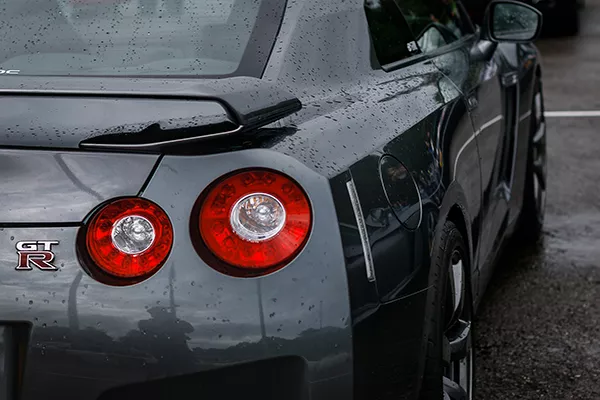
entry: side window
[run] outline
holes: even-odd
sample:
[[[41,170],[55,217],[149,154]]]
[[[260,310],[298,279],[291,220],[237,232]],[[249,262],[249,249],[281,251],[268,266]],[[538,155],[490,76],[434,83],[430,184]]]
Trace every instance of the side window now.
[[[458,40],[463,36],[469,33],[470,29],[470,25],[461,11],[460,6],[456,0],[396,0],[412,32],[416,38],[420,48],[425,53],[430,52]]]
[[[365,0],[364,6],[374,48],[378,60],[381,65],[390,64],[412,56],[419,53],[419,49],[414,41],[411,31],[394,0]]]

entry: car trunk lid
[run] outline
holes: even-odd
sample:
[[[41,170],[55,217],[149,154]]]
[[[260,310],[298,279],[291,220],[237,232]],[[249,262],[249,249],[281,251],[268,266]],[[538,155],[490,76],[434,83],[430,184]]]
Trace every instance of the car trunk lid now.
[[[214,138],[250,132],[300,110],[301,102],[290,94],[262,80],[253,78],[234,78],[210,80],[182,80],[110,78],[54,78],[48,82],[38,77],[20,77],[3,80],[3,87],[0,91],[0,133],[0,146],[28,146],[70,149],[123,149],[129,151],[163,152],[174,146],[207,141]]]
[[[255,132],[259,128],[301,109],[301,103],[288,93],[258,79],[248,78],[235,78],[216,80],[176,80],[109,78],[53,78],[19,77],[4,80],[0,95],[0,178],[3,190],[0,194],[0,225],[21,224],[78,224],[98,205],[112,198],[138,195],[150,177],[160,155],[176,148],[195,146],[209,149],[211,139]]]

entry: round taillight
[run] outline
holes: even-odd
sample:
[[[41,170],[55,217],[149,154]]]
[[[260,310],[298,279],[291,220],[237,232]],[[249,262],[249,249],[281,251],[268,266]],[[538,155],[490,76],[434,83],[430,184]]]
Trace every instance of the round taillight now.
[[[312,215],[309,200],[302,188],[291,178],[278,172],[267,170],[250,170],[232,174],[214,183],[203,196],[199,216],[200,235],[208,250],[221,261],[228,265],[252,273],[271,272],[286,265],[299,254],[308,239],[312,222]]]
[[[107,204],[94,215],[87,228],[86,237],[86,246],[91,260],[104,272],[114,277],[132,279],[150,275],[158,270],[164,263],[171,250],[173,239],[173,231],[171,223],[167,215],[159,206],[148,200],[140,198],[127,198],[116,200]]]

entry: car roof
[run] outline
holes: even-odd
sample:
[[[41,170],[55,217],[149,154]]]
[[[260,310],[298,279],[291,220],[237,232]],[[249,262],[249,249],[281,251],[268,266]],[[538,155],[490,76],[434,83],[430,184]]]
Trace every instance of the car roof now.
[[[263,79],[289,84],[297,90],[310,91],[312,87],[323,85],[333,87],[373,71],[370,36],[364,8],[364,0],[288,0],[281,29],[268,64],[263,75]]]

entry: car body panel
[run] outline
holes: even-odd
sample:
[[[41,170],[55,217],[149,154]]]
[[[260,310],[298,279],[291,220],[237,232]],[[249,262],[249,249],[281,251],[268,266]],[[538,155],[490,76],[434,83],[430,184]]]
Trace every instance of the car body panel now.
[[[0,221],[0,225],[21,224],[46,224],[50,223],[69,224],[79,224],[98,205],[112,198],[126,196],[136,196],[150,176],[159,157],[158,155],[95,153],[83,153],[63,151],[11,149],[0,149],[0,178],[2,182]]]
[[[0,146],[9,147],[29,146],[71,149],[87,148],[136,150],[157,152],[157,148],[146,146],[109,146],[126,140],[133,142],[132,138],[158,137],[165,141],[179,137],[197,137],[199,142],[204,136],[237,133],[262,127],[300,109],[302,105],[293,95],[270,83],[252,77],[234,77],[225,79],[187,80],[170,81],[165,79],[143,78],[139,79],[121,78],[116,80],[98,77],[75,78],[55,77],[27,77],[4,80],[0,93],[0,129],[8,133],[0,139]]]
[[[239,152],[234,158],[228,154],[198,157],[164,157],[142,195],[168,210],[174,228],[175,246],[164,268],[150,279],[134,286],[113,287],[99,283],[83,272],[77,261],[76,245],[79,228],[7,228],[1,231],[3,243],[13,243],[13,249],[3,247],[0,278],[6,286],[4,304],[0,309],[0,319],[32,322],[31,346],[25,371],[23,399],[39,398],[42,393],[57,392],[68,383],[74,391],[60,394],[62,398],[94,399],[101,393],[116,386],[199,372],[221,366],[263,359],[277,353],[279,357],[301,354],[308,364],[308,382],[323,382],[332,377],[352,376],[351,357],[351,328],[347,282],[335,210],[327,180],[289,157],[264,150]],[[222,174],[252,166],[259,166],[277,169],[295,178],[310,195],[315,219],[309,245],[287,268],[261,279],[243,279],[226,276],[210,268],[197,254],[190,239],[190,213],[201,191]],[[54,248],[57,271],[53,273],[37,270],[17,272],[14,242],[21,239],[54,240],[61,242]]]

